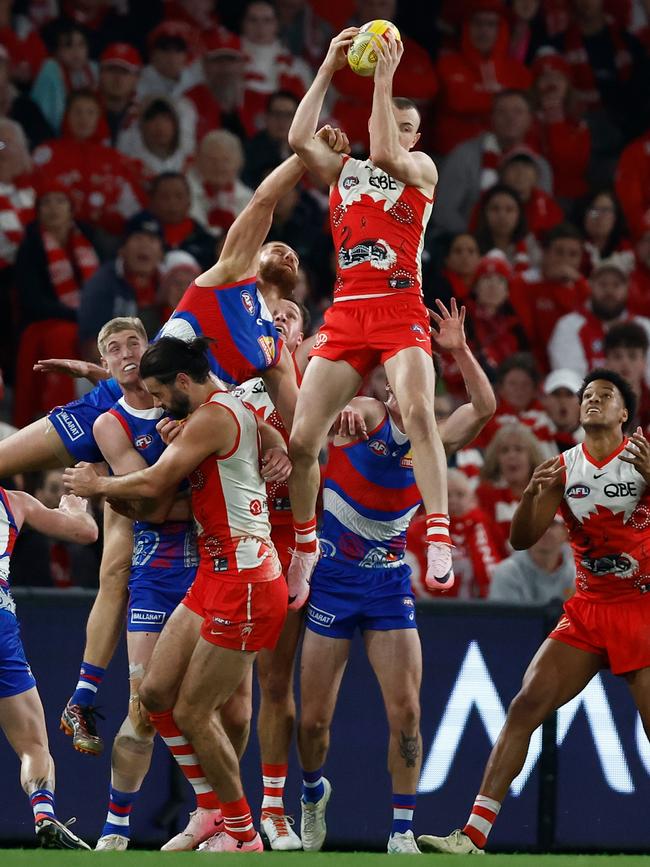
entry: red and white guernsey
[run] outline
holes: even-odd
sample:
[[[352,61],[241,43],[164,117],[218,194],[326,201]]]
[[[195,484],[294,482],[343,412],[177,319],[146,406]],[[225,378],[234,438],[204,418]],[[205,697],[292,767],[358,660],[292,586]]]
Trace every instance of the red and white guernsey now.
[[[222,456],[211,454],[190,474],[192,508],[197,525],[200,562],[199,571],[210,573],[225,581],[252,583],[274,580],[282,573],[277,555],[270,538],[270,527],[265,484],[260,474],[260,442],[257,422],[253,411],[228,392],[215,391],[204,406],[219,406],[231,413],[237,424],[238,432],[235,444],[229,453]]]
[[[330,194],[330,212],[331,228],[337,256],[337,275],[334,291],[334,301],[362,299],[397,294],[421,295],[421,256],[425,231],[433,205],[433,198],[429,198],[418,189],[393,178],[371,162],[345,157],[341,173]]]
[[[632,465],[618,458],[628,441],[626,437],[619,448],[603,461],[597,461],[589,455],[583,442],[560,455],[566,469],[565,489],[561,510],[567,526],[576,564],[576,596],[591,600],[608,602],[625,600],[650,590],[650,496],[644,479]]]

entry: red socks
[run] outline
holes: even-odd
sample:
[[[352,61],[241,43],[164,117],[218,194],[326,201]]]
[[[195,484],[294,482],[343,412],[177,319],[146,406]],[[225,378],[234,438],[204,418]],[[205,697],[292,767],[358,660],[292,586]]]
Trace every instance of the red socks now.
[[[307,553],[316,553],[317,547],[316,524],[317,526],[316,516],[304,523],[294,522],[295,540],[295,550]]]
[[[224,830],[231,836],[238,840],[246,842],[254,839],[256,835],[250,810],[247,800],[245,796],[236,801],[222,803],[221,808],[224,820]]]
[[[262,769],[264,792],[262,806],[262,813],[269,813],[277,815],[284,815],[283,795],[288,768],[287,764],[279,765],[268,764],[262,763]]]
[[[451,546],[452,542],[449,533],[450,520],[448,514],[436,513],[431,513],[426,515],[426,541],[446,544]]]
[[[476,798],[466,825],[462,830],[465,835],[470,838],[475,845],[482,849],[485,847],[487,840],[489,834],[500,810],[501,804],[497,801],[488,797],[479,794]]]

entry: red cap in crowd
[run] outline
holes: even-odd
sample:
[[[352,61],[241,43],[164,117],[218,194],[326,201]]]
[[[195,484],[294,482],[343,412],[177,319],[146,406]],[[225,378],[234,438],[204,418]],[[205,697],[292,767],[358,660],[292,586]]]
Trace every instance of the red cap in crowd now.
[[[531,69],[534,81],[536,80],[546,71],[550,70],[557,71],[563,74],[567,79],[571,79],[571,69],[569,64],[563,56],[554,49],[549,47],[546,47],[539,50],[534,59]]]
[[[499,250],[495,249],[490,251],[481,258],[474,276],[474,283],[476,283],[480,277],[491,275],[503,276],[506,280],[510,280],[512,273],[511,267],[504,253]]]
[[[121,42],[116,42],[108,45],[101,55],[100,60],[100,65],[108,65],[119,66],[132,72],[138,72],[142,67],[142,60],[139,53],[135,47],[127,43]]]
[[[243,55],[240,38],[235,34],[222,27],[206,32],[203,38],[204,50],[204,56],[214,56],[222,54],[239,55]]]
[[[182,41],[189,52],[191,49],[191,39],[194,29],[188,24],[182,21],[169,20],[162,22],[154,28],[149,35],[147,41],[149,51],[161,40],[173,39]]]

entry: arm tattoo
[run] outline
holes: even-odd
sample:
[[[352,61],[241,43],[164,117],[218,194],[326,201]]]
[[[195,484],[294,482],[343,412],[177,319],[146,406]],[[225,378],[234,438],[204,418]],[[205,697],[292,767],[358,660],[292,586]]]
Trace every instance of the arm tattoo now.
[[[410,737],[400,730],[399,748],[400,754],[405,761],[406,767],[415,767],[417,759],[421,756],[421,748],[419,740],[419,734]]]

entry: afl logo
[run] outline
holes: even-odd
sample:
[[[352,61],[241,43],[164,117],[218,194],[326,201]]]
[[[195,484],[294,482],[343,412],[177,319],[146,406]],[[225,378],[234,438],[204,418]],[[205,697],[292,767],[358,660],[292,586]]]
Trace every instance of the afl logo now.
[[[355,186],[359,184],[359,179],[353,176],[349,176],[344,179],[342,185],[345,190],[348,190]]]
[[[153,437],[148,434],[137,437],[134,442],[136,448],[140,450],[146,449],[153,441]]]
[[[575,484],[568,489],[566,493],[567,497],[575,499],[581,499],[587,497],[591,492],[589,487],[585,485],[581,484]]]
[[[248,290],[244,290],[240,293],[243,306],[249,314],[249,315],[254,316],[255,314],[255,303],[253,298],[251,294]]]
[[[262,504],[259,500],[255,499],[250,502],[249,508],[251,513],[255,516],[259,516],[262,512]]]
[[[387,447],[386,443],[380,440],[373,440],[367,445],[375,455],[380,456],[387,456],[389,452],[388,445]]]

